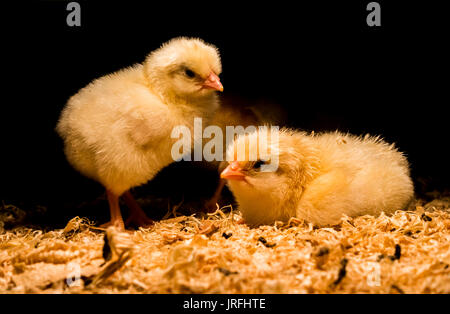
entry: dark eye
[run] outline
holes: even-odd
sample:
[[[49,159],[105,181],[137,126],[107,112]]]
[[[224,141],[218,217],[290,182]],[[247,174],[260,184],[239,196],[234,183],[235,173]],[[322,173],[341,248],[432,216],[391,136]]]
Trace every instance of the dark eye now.
[[[265,165],[265,161],[258,159],[260,160],[257,160],[253,166],[254,169],[258,169],[259,171],[259,168],[263,165]]]
[[[195,77],[195,73],[191,70],[189,69],[185,69],[185,75],[189,77],[189,78],[193,78]]]

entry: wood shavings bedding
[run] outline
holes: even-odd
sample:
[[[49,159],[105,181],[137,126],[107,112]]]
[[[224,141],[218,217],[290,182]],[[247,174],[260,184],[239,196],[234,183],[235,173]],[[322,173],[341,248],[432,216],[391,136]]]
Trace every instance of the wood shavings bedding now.
[[[47,232],[21,227],[10,230],[0,230],[0,293],[450,293],[450,199],[443,198],[427,204],[419,201],[408,211],[399,211],[390,217],[383,215],[378,217],[366,216],[355,218],[344,217],[339,225],[326,228],[316,228],[302,220],[292,219],[287,223],[278,222],[271,226],[252,228],[236,222],[241,218],[238,211],[225,213],[220,210],[206,216],[181,216],[160,221],[151,228],[129,233],[121,233],[109,228],[105,234],[109,244],[105,245],[105,235],[87,221],[76,217],[69,222],[65,229]]]

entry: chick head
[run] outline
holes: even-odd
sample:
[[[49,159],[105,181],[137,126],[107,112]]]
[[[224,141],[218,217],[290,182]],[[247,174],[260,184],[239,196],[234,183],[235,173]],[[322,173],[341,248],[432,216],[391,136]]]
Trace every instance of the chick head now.
[[[194,98],[203,97],[209,95],[215,91],[223,91],[223,87],[218,76],[222,70],[221,62],[218,50],[215,46],[206,43],[200,39],[192,38],[181,37],[175,38],[164,44],[158,49],[152,52],[147,58],[145,62],[145,69],[146,75],[152,86],[160,92],[163,96],[189,98]]]
[[[312,179],[318,167],[315,151],[309,137],[304,134],[284,129],[272,131],[267,127],[260,128],[256,131],[238,136],[227,148],[227,159],[228,165],[221,174],[221,178],[226,179],[229,187],[236,199],[246,222],[252,225],[258,225],[273,221],[275,216],[278,220],[283,217],[287,219],[294,215],[288,210],[296,207],[289,205],[299,200],[307,182]],[[274,212],[274,210],[281,210],[286,212]]]

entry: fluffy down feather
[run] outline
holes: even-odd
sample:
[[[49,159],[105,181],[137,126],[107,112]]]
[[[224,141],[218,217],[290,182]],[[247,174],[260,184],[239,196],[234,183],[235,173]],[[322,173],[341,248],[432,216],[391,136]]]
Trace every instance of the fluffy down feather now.
[[[62,113],[56,129],[64,141],[67,160],[82,174],[99,182],[115,196],[120,196],[129,189],[142,184],[153,178],[158,171],[172,162],[171,150],[172,144],[178,139],[171,139],[171,132],[176,125],[188,126],[192,132],[194,117],[201,117],[206,120],[212,115],[219,105],[215,90],[223,90],[218,77],[221,72],[221,63],[217,49],[199,39],[176,38],[163,45],[148,56],[143,64],[138,64],[95,80],[70,98]]]
[[[239,136],[227,150],[227,160],[236,160],[235,152],[237,147],[249,147],[243,160],[234,163],[234,169],[242,173],[243,177],[229,176],[228,185],[235,196],[246,223],[251,225],[270,224],[277,220],[285,221],[292,217],[302,218],[319,226],[338,224],[343,214],[353,217],[366,214],[377,215],[384,211],[387,215],[397,210],[404,209],[413,196],[413,186],[409,173],[409,166],[405,157],[392,145],[388,144],[378,137],[365,136],[361,137],[339,133],[308,134],[283,128],[279,133],[278,145],[269,139],[269,146],[273,153],[279,153],[279,166],[275,172],[262,172],[260,166],[262,162],[250,161],[248,152],[256,149],[258,132]],[[227,170],[221,176],[227,179]]]

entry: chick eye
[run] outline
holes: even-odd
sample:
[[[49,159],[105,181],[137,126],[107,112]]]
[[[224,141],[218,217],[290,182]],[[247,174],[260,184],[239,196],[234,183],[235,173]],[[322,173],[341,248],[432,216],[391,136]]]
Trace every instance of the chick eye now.
[[[254,169],[258,169],[259,171],[259,168],[263,165],[265,165],[265,161],[259,159],[259,160],[256,161],[253,166]]]
[[[195,77],[195,73],[191,70],[189,69],[185,69],[185,75],[189,77],[189,78],[193,78]]]

